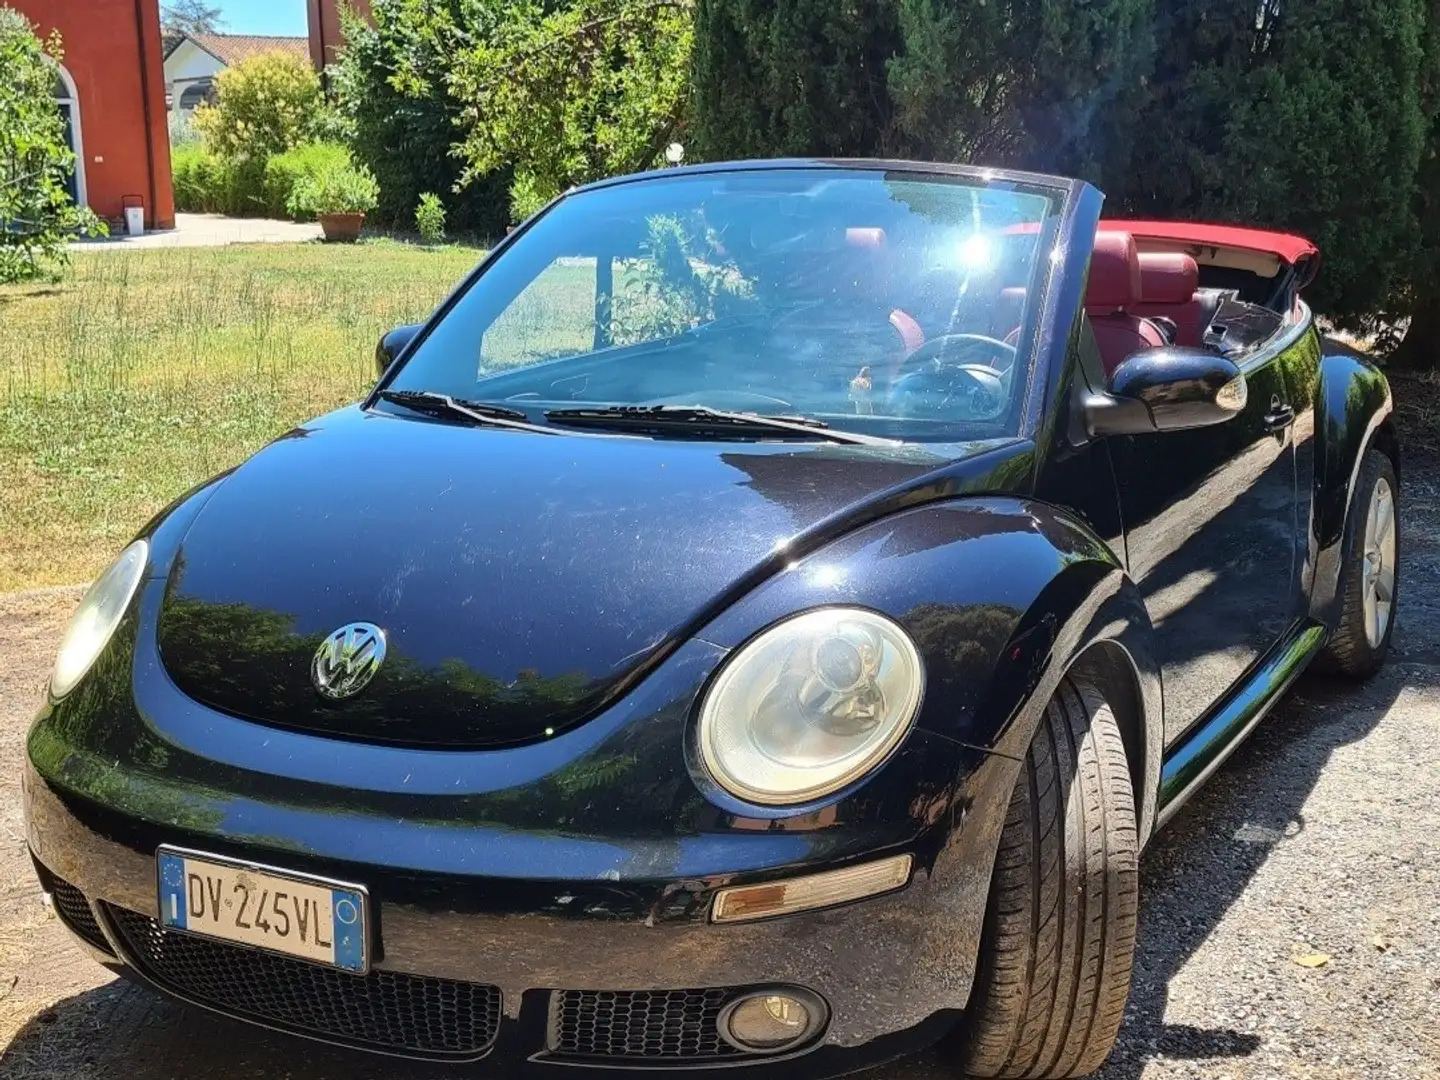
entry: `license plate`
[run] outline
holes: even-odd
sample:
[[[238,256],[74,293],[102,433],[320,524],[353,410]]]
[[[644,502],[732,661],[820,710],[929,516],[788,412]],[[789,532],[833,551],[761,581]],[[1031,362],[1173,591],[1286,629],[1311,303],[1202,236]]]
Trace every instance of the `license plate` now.
[[[367,893],[363,887],[190,851],[162,848],[157,853],[161,921],[164,927],[279,953],[361,974],[367,970]]]

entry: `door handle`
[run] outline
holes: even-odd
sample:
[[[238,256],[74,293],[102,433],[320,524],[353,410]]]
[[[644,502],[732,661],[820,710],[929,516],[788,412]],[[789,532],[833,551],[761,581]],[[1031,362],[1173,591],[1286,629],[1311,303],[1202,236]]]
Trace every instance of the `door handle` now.
[[[1264,418],[1267,429],[1273,432],[1280,432],[1292,425],[1295,421],[1296,415],[1293,407],[1287,404],[1283,405],[1274,402],[1271,411]]]

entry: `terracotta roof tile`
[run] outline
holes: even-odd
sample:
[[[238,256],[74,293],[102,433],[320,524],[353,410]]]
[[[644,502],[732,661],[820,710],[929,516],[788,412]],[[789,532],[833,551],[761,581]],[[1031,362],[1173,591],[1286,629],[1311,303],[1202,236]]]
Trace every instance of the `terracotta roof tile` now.
[[[274,36],[219,34],[195,34],[190,37],[196,44],[229,66],[258,55],[275,52],[281,52],[309,62],[310,58],[308,38],[300,36]]]

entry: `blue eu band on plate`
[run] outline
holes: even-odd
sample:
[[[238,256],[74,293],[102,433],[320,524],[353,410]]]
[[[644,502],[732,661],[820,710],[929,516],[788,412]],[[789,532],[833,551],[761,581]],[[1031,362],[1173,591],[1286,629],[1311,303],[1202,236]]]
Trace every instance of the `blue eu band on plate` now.
[[[365,893],[362,888],[187,852],[162,849],[158,854],[160,920],[165,927],[280,953],[358,973],[367,970]]]

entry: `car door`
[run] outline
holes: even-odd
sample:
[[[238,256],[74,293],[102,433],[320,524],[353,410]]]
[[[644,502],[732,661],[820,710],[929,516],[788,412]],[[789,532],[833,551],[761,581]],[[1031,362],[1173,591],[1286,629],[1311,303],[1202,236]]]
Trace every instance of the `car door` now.
[[[1155,627],[1163,674],[1166,743],[1173,743],[1211,708],[1282,635],[1297,615],[1298,536],[1297,467],[1294,440],[1296,409],[1284,359],[1303,339],[1302,328],[1290,324],[1232,355],[1247,378],[1248,402],[1243,411],[1224,423],[1199,429],[1112,438],[1111,450],[1125,533],[1126,559]]]

